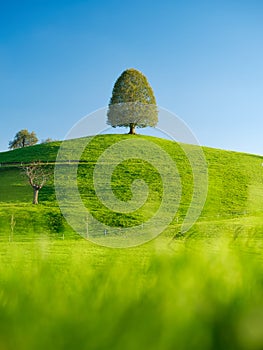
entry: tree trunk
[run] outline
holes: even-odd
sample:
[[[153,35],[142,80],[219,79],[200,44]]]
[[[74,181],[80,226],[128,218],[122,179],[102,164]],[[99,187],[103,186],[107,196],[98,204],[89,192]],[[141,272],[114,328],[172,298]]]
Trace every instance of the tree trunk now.
[[[38,199],[39,189],[35,188],[34,187],[33,198],[33,204],[38,204]]]
[[[135,135],[135,124],[131,123],[130,125],[130,129],[129,134]]]

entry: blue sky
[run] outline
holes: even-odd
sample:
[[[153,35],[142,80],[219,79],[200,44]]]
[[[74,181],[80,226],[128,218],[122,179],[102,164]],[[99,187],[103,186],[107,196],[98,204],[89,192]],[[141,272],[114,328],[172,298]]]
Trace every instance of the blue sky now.
[[[263,0],[180,0],[134,1],[26,0],[0,0],[0,114],[1,118],[0,141],[0,150],[5,150],[17,131],[24,128],[35,131],[40,140],[48,137],[62,139],[69,129],[82,117],[108,104],[114,83],[123,70],[133,67],[142,71],[147,77],[154,91],[158,104],[177,114],[190,126],[202,145],[259,154],[263,154],[263,33]]]

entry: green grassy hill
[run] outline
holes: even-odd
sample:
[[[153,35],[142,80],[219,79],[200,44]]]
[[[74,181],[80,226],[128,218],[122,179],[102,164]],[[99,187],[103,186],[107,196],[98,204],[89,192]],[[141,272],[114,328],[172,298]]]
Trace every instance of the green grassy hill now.
[[[215,236],[227,232],[231,235],[252,235],[256,226],[258,232],[262,231],[261,219],[263,215],[263,178],[262,157],[258,156],[214,149],[203,147],[207,163],[209,178],[208,196],[200,218],[192,230],[188,233],[188,237]],[[0,153],[0,161],[2,165],[0,169],[0,223],[2,238],[10,231],[10,219],[13,214],[16,220],[16,232],[26,237],[54,231],[59,232],[67,236],[76,237],[73,232],[60,217],[60,213],[56,200],[53,179],[40,192],[40,206],[32,206],[31,201],[32,192],[17,163],[21,162],[25,163],[35,161],[50,162],[49,166],[53,168],[61,142],[53,142]],[[98,157],[110,146],[117,142],[130,138],[130,135],[102,135],[94,138],[82,155],[78,171],[78,184],[82,199],[85,204],[96,218],[110,225],[125,227],[137,225],[148,220],[158,208],[162,196],[160,175],[148,162],[136,160],[125,161],[117,167],[112,176],[112,188],[116,197],[124,201],[130,200],[132,196],[131,185],[135,179],[142,179],[149,185],[149,196],[145,205],[133,213],[119,215],[109,210],[100,202],[95,194],[92,175]],[[159,146],[174,159],[177,165],[182,183],[182,197],[179,209],[175,219],[163,235],[170,237],[176,236],[180,231],[180,227],[191,200],[193,185],[192,171],[188,160],[179,144],[167,140],[144,136],[135,137],[153,142]],[[67,141],[67,147],[66,151],[67,159],[71,160],[72,148],[77,145],[78,140]],[[55,229],[49,223],[54,222]],[[189,146],[194,150],[197,146]],[[66,171],[68,165],[64,165]]]
[[[199,220],[185,235],[180,234],[181,225],[193,192],[193,176],[189,162],[179,144],[166,140],[143,136],[134,137],[153,142],[161,147],[176,161],[182,184],[182,199],[176,216],[171,224],[157,239],[140,246],[127,249],[111,249],[95,245],[83,239],[67,225],[60,212],[56,199],[53,178],[40,192],[40,205],[31,204],[32,190],[23,176],[18,163],[34,161],[49,162],[49,167],[53,167],[61,143],[57,142],[0,153],[0,349],[98,349],[130,350],[150,348],[154,350],[222,349],[261,350],[263,346],[263,269],[262,265],[263,229],[263,194],[262,157],[207,148],[203,148],[208,168],[209,182],[207,199]],[[130,214],[116,215],[102,205],[95,194],[92,174],[99,157],[112,144],[132,137],[125,135],[102,135],[94,138],[82,155],[78,171],[78,186],[83,202],[97,218],[108,224],[127,227],[147,221],[160,205],[162,190],[159,173],[146,161],[135,159],[123,162],[116,167],[111,178],[112,189],[117,198],[128,202],[132,197],[131,185],[135,179],[142,179],[148,184],[149,194],[145,205]],[[81,141],[73,140],[66,143],[65,161],[62,165],[63,185],[72,186],[67,176],[72,163],[72,150]],[[106,165],[113,164],[113,157],[107,157]],[[195,155],[196,146],[188,146]],[[105,178],[102,173],[98,180],[103,182]],[[141,154],[147,154],[147,150],[141,150]]]

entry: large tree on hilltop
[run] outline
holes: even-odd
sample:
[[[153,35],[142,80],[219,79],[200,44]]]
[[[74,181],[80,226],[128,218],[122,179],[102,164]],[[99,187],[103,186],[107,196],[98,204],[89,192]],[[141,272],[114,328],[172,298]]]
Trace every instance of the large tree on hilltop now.
[[[38,142],[38,138],[36,136],[35,132],[29,132],[27,129],[23,129],[16,133],[16,134],[13,140],[9,142],[9,148],[11,149],[22,148],[24,147],[33,145],[37,143]]]
[[[108,118],[107,123],[113,127],[129,127],[129,134],[135,134],[135,127],[143,128],[147,126],[155,126],[158,121],[158,112],[156,104],[156,100],[152,89],[146,78],[142,73],[135,69],[126,69],[117,80],[114,86],[108,109],[107,116]]]

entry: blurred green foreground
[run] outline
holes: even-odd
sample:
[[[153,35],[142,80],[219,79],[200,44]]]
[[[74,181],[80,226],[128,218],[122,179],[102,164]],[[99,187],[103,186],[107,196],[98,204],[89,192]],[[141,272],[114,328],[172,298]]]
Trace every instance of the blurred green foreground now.
[[[248,246],[235,245],[231,242],[214,241],[209,250],[203,243],[188,244],[183,240],[171,241],[160,239],[138,248],[119,250],[101,248],[84,241],[63,241],[42,239],[37,242],[19,242],[1,243],[0,260],[0,349],[144,349],[263,349],[263,274],[262,255],[254,251],[242,250]]]

